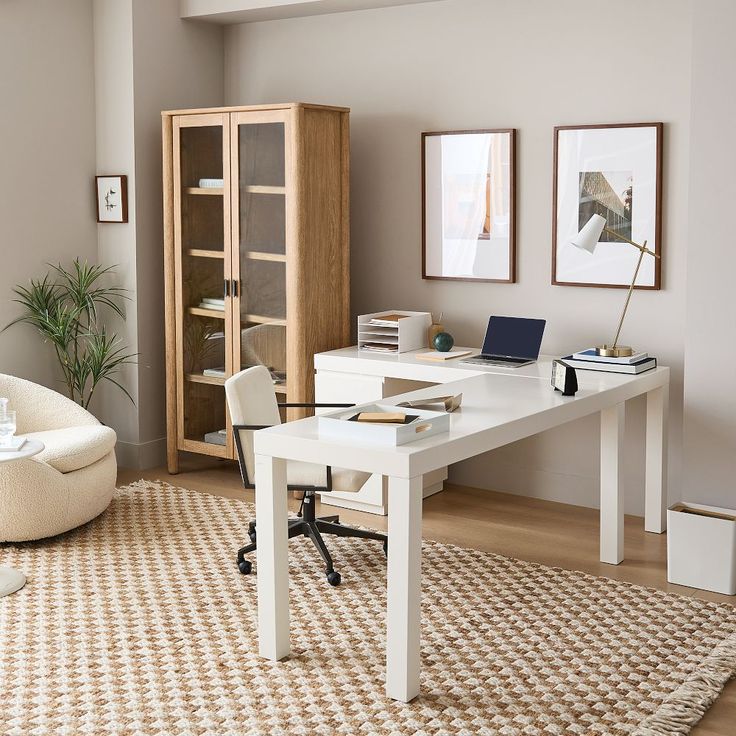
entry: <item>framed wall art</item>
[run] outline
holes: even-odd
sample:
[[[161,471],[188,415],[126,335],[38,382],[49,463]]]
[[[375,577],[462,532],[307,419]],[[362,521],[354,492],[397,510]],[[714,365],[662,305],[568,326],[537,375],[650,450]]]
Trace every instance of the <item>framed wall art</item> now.
[[[96,185],[97,223],[128,223],[127,177],[122,175],[95,176]]]
[[[515,147],[516,131],[512,129],[422,132],[422,275],[424,279],[437,279],[492,282],[514,282],[516,277],[515,250]]]
[[[662,123],[566,126],[554,128],[553,229],[552,283],[557,285],[629,288],[639,254],[626,240],[642,244],[661,256],[662,192]],[[606,226],[593,257],[587,252],[573,246],[570,242],[594,213],[606,218]],[[636,289],[659,289],[661,284],[661,258],[650,258],[643,261],[636,280]]]

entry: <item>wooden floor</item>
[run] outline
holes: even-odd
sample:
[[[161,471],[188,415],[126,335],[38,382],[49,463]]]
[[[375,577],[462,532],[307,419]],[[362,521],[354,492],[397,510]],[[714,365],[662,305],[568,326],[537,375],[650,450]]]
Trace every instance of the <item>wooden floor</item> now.
[[[642,518],[627,516],[625,522],[625,561],[616,567],[598,562],[598,512],[590,509],[506,494],[446,484],[446,490],[425,500],[423,512],[423,535],[427,538],[548,565],[571,569],[648,586],[682,595],[717,601],[736,606],[736,598],[668,584],[666,578],[666,536],[644,533]],[[121,485],[138,479],[161,480],[181,487],[227,497],[253,499],[253,493],[242,489],[236,464],[228,462],[204,463],[199,459],[186,461],[178,475],[169,475],[165,468],[146,471],[120,470],[118,480]],[[732,680],[719,698],[691,733],[697,736],[736,736],[736,680]],[[331,513],[339,513],[344,522],[386,530],[386,517],[328,507]],[[315,558],[316,568],[321,563]]]

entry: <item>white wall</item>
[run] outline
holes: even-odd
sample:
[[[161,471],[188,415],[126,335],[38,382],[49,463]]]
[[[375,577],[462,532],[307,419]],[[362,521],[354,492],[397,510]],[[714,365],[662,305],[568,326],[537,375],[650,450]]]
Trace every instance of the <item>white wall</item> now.
[[[736,75],[736,45],[733,40],[736,29],[736,4],[729,0],[698,0],[694,5],[692,66],[692,99],[690,185],[690,245],[687,261],[687,299],[684,449],[684,497],[689,500],[736,509],[736,291],[733,286],[736,269],[736,249],[734,245],[733,206],[736,199],[736,144],[734,140],[734,121],[736,117],[736,98],[732,83]]]
[[[557,124],[665,121],[665,181],[663,291],[635,293],[625,329],[625,341],[653,353],[673,369],[671,440],[671,494],[677,499],[680,468],[690,97],[690,3],[686,0],[624,0],[614,5],[580,0],[447,0],[429,4],[233,26],[226,31],[226,104],[302,100],[352,107],[352,306],[354,314],[393,307],[444,311],[446,325],[460,345],[479,345],[490,313],[543,317],[549,321],[542,350],[558,355],[611,338],[625,295],[618,290],[550,286],[551,227],[552,129]],[[427,282],[421,280],[420,131],[514,126],[518,129],[519,283],[515,285]],[[597,505],[598,427],[593,418],[454,467],[451,478],[468,484],[593,506]],[[643,462],[642,403],[629,405],[627,511],[641,513]]]
[[[134,0],[133,27],[136,199],[136,261],[139,370],[139,445],[137,463],[140,468],[163,464],[165,457],[165,360],[163,294],[163,239],[161,110],[217,106],[224,103],[223,78],[224,33],[222,27],[180,20],[178,0]]]
[[[165,382],[163,272],[161,110],[174,108],[215,106],[223,103],[223,32],[220,27],[181,21],[177,0],[94,0],[96,105],[97,113],[97,166],[99,174],[127,174],[129,191],[129,224],[99,224],[99,262],[116,265],[117,281],[131,292],[126,323],[116,320],[115,327],[137,355],[136,365],[126,368],[123,382],[135,400],[135,406],[112,384],[101,390],[100,417],[118,431],[118,461],[125,467],[149,467],[162,464],[165,457]]]
[[[69,264],[74,257],[95,261],[97,248],[93,185],[95,170],[95,147],[92,21],[91,0],[32,0],[3,0],[0,4],[0,142],[0,253],[3,263],[0,276],[0,327],[21,313],[20,306],[11,303],[13,286],[44,275],[48,262]],[[51,347],[43,343],[31,327],[17,326],[0,335],[0,372],[12,373],[57,388],[60,375]]]

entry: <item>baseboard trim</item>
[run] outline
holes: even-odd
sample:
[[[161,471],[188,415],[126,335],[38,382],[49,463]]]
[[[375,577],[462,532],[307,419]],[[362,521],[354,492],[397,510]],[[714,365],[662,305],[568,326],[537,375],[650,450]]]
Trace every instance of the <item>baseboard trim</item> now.
[[[158,467],[166,464],[166,437],[142,443],[117,442],[116,447],[116,454],[118,466],[125,468],[137,470],[143,470]]]

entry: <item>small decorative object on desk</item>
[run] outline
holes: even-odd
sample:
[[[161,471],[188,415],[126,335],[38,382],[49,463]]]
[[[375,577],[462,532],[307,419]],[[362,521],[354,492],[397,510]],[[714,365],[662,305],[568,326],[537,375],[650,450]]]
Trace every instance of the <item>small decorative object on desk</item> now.
[[[461,406],[463,394],[462,393],[452,396],[451,395],[436,397],[429,397],[421,399],[403,402],[396,406],[411,408],[431,408],[437,411],[441,406],[446,412],[451,413]]]
[[[435,319],[434,313],[430,313],[431,315],[432,322],[428,329],[428,347],[434,347],[434,339],[436,335],[444,331],[444,328],[442,324],[443,312],[440,312],[439,317]]]
[[[454,339],[448,332],[440,332],[435,337],[433,343],[436,350],[440,352],[449,352],[452,348],[454,344]]]
[[[560,360],[553,360],[552,366],[551,384],[556,391],[561,391],[563,396],[574,396],[578,389],[577,375],[573,367]]]
[[[13,451],[19,449],[26,440],[20,438],[20,443],[14,442],[14,436],[16,429],[16,411],[8,409],[9,401],[7,398],[0,398],[0,449]]]

